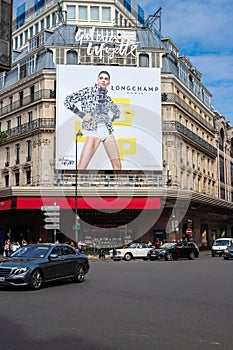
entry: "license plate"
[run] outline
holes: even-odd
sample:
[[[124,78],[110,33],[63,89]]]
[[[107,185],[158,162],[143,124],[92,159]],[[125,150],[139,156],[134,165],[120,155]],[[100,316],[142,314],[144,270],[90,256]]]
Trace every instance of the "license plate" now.
[[[5,282],[5,278],[4,277],[0,277],[0,282]]]

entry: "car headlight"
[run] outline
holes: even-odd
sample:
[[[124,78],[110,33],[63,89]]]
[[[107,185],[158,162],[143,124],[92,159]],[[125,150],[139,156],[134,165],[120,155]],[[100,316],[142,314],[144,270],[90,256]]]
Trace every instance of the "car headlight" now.
[[[19,275],[24,273],[29,269],[27,267],[23,267],[21,268],[17,268],[12,271],[12,274],[17,275]]]

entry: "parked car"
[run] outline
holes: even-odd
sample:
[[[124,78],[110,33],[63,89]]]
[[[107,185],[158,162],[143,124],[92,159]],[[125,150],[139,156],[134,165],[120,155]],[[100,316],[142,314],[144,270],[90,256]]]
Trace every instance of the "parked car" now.
[[[224,251],[223,256],[225,260],[228,260],[232,258],[233,260],[233,243],[231,246],[227,247]]]
[[[156,248],[152,249],[148,252],[148,259],[152,261],[160,259],[171,260],[176,260],[182,258],[194,259],[199,257],[199,250],[197,246],[194,242],[182,242],[184,243],[178,242],[170,242],[172,243],[167,243],[163,244],[160,248]]]
[[[224,252],[227,248],[227,247],[232,245],[233,243],[233,238],[220,238],[215,240],[211,249],[212,257],[215,257],[215,255],[222,256]]]
[[[137,243],[133,243],[129,245],[129,247],[117,249],[110,250],[110,258],[114,260],[120,260],[122,259],[126,261],[130,261],[132,259],[136,259],[140,258],[146,260],[148,259],[147,256],[148,251],[151,249],[151,245],[146,244],[142,243],[142,244]]]
[[[20,248],[9,257],[4,257],[0,259],[0,284],[4,286],[28,286],[32,289],[37,290],[46,282],[64,279],[71,279],[75,282],[80,283],[84,281],[85,277],[89,270],[89,262],[86,256],[76,251],[76,249],[66,244],[37,244],[33,245],[27,245]]]

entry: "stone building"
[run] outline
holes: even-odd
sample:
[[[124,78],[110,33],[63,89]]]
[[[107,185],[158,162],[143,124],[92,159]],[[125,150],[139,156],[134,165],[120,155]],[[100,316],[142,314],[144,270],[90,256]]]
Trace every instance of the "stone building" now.
[[[111,0],[103,2],[91,0],[55,1],[37,1],[32,7],[29,1],[16,7],[13,20],[12,57],[12,67],[10,71],[0,73],[0,112],[1,130],[6,132],[8,137],[0,143],[0,234],[2,243],[7,235],[14,239],[36,240],[40,236],[52,241],[54,234],[77,241],[77,212],[80,218],[79,238],[90,244],[114,245],[137,239],[144,240],[190,238],[203,245],[210,245],[213,239],[222,236],[233,236],[232,205],[233,167],[232,152],[233,142],[232,127],[211,104],[211,94],[201,82],[202,75],[186,56],[179,56],[179,49],[172,40],[161,36],[161,8],[153,15],[146,16],[142,8],[135,1]],[[123,171],[119,173],[107,172],[78,174],[74,171],[60,171],[55,168],[56,90],[56,69],[57,65],[95,65],[161,68],[162,136],[163,168],[161,174],[155,173]],[[82,196],[92,197],[93,188],[97,188],[98,196],[112,198],[119,196],[122,200],[131,193],[131,206],[119,208],[116,213],[105,213],[92,208],[77,207],[77,197],[80,204]],[[44,205],[57,205],[61,207],[60,226],[51,224],[51,229],[45,228],[43,212],[39,209]],[[113,59],[109,53],[114,46],[112,38],[135,44],[120,52],[116,50]],[[161,206],[152,205],[152,210],[146,210],[138,204],[142,200],[160,198]],[[101,55],[87,44],[90,40],[105,48]],[[191,229],[192,235],[187,235],[187,229]],[[139,216],[144,209],[144,217]],[[99,234],[99,226],[104,227]],[[150,222],[149,226],[143,223]]]

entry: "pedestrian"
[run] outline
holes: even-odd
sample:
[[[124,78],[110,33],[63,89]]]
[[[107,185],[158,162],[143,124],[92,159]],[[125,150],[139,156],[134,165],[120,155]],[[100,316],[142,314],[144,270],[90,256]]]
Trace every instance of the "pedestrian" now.
[[[67,96],[64,102],[65,107],[73,112],[82,119],[82,130],[79,134],[86,136],[85,140],[77,167],[79,169],[86,169],[91,159],[92,158],[101,142],[102,142],[108,157],[114,170],[121,170],[121,165],[120,156],[117,143],[114,134],[114,130],[112,124],[112,122],[120,117],[120,111],[117,105],[112,100],[108,93],[107,87],[110,85],[110,74],[106,71],[101,71],[98,75],[96,84],[92,87],[87,87],[82,89]],[[76,103],[81,103],[81,110],[80,110]]]
[[[99,257],[101,260],[105,260],[105,253],[103,248],[102,247],[99,253]]]
[[[11,247],[11,243],[10,239],[7,239],[5,242],[3,256],[8,257],[10,256],[12,251]]]

